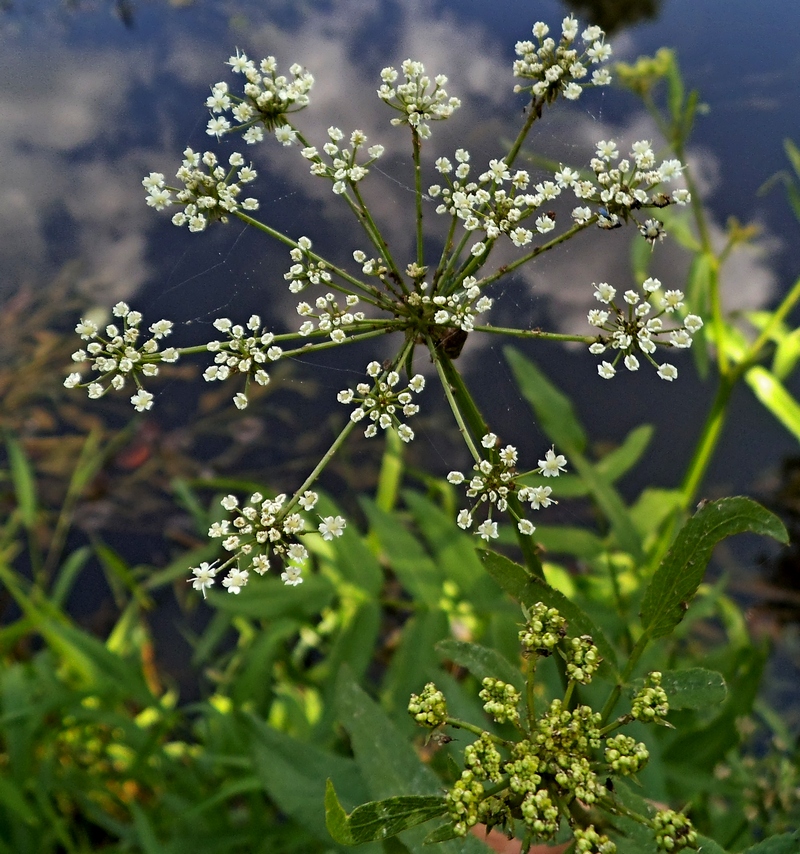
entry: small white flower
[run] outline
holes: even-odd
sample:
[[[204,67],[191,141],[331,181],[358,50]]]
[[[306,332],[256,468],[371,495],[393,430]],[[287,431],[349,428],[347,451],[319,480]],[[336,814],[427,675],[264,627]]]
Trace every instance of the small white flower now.
[[[497,523],[491,520],[487,519],[479,525],[476,531],[481,537],[482,539],[487,540],[497,538],[498,534]]]
[[[678,374],[677,369],[672,365],[668,363],[664,363],[659,366],[657,373],[660,378],[670,382],[677,378]]]
[[[472,524],[472,517],[468,510],[463,509],[459,511],[457,518],[457,523],[460,528],[464,529],[468,529]]]
[[[322,519],[318,529],[324,540],[331,540],[335,537],[341,537],[346,526],[346,520],[340,516],[329,516]]]
[[[247,570],[241,570],[232,568],[222,582],[223,586],[227,588],[229,593],[239,594],[241,590],[247,583],[249,574]]]
[[[484,435],[481,440],[482,447],[489,449],[494,447],[497,441],[497,435],[491,432]]]
[[[528,536],[533,534],[535,530],[535,526],[527,519],[520,519],[517,526],[519,531],[524,535]]]
[[[611,379],[615,375],[616,371],[613,365],[607,361],[603,361],[597,368],[599,376],[605,379]]]
[[[554,447],[546,452],[544,460],[539,460],[538,464],[541,469],[541,473],[546,477],[556,477],[565,470],[567,462],[566,458],[562,454],[555,455]]]
[[[281,575],[281,580],[288,586],[297,586],[303,582],[302,574],[302,569],[299,565],[289,564]]]
[[[213,563],[203,562],[199,566],[192,569],[195,579],[186,579],[192,582],[193,588],[202,592],[204,598],[206,598],[206,589],[212,586],[215,582],[215,577],[217,570]]]
[[[145,411],[151,409],[153,404],[153,394],[143,389],[141,389],[129,399],[137,411]]]

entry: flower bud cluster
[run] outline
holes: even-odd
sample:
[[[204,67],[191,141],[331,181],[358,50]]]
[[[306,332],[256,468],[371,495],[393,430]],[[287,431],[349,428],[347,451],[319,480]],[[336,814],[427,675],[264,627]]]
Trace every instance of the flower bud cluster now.
[[[594,644],[591,636],[585,635],[580,637],[571,637],[566,643],[565,655],[566,659],[566,672],[569,679],[580,684],[589,684],[601,661],[597,648]]]
[[[662,674],[657,671],[650,672],[645,681],[645,685],[634,697],[632,701],[631,715],[636,720],[646,723],[661,722],[669,712],[669,704],[667,694],[661,686]]]
[[[331,282],[331,275],[324,260],[317,259],[311,254],[312,241],[307,237],[303,236],[298,239],[297,246],[292,249],[290,253],[291,258],[294,263],[288,272],[284,274],[284,279],[290,282],[289,289],[292,293],[298,293],[305,289],[309,284],[322,284]]]
[[[184,151],[184,159],[175,176],[184,184],[182,190],[166,186],[164,174],[153,172],[143,179],[142,183],[148,191],[146,199],[148,205],[159,211],[174,203],[182,205],[184,209],[173,215],[172,222],[177,226],[186,225],[191,232],[202,232],[213,221],[228,222],[228,214],[241,210],[252,211],[260,207],[256,198],[246,198],[239,203],[238,198],[244,184],[254,181],[258,175],[251,165],[245,165],[242,155],[237,152],[231,154],[228,161],[229,168],[222,166],[213,152],[207,151],[201,154],[187,147]]]
[[[300,110],[309,104],[309,94],[314,82],[313,76],[298,64],[293,64],[290,69],[291,78],[277,74],[277,61],[272,55],[261,60],[258,66],[243,53],[238,52],[226,62],[235,74],[243,74],[246,80],[243,89],[244,98],[230,93],[227,84],[223,82],[213,84],[211,96],[206,100],[206,105],[216,117],[209,120],[206,133],[217,136],[236,130],[245,130],[243,137],[249,145],[263,140],[263,126],[270,132],[274,131],[278,140],[287,145],[294,141],[296,135],[288,122],[287,115]],[[229,112],[236,125],[223,115]]]
[[[659,851],[674,852],[687,848],[697,848],[697,834],[690,820],[683,814],[670,810],[658,811],[653,819],[653,828],[656,834],[656,846]]]
[[[589,162],[596,180],[588,180],[569,167],[563,167],[555,173],[556,183],[562,187],[570,186],[578,199],[599,205],[598,227],[612,229],[635,217],[633,212],[645,208],[661,208],[672,204],[685,205],[691,200],[689,191],[680,187],[669,194],[656,188],[679,177],[684,167],[677,159],[664,160],[658,166],[650,141],[642,140],[633,143],[628,159],[619,160],[620,153],[614,140],[602,140],[597,143],[596,156]],[[640,233],[651,243],[664,238],[665,234],[661,223],[656,220],[648,220],[639,224]],[[586,222],[592,215],[591,209],[581,207],[573,210],[573,218],[579,222]]]
[[[407,58],[401,65],[404,82],[397,83],[399,75],[394,67],[385,67],[381,72],[382,84],[377,91],[378,97],[402,115],[391,120],[392,125],[407,124],[424,139],[430,136],[429,121],[446,119],[462,104],[457,97],[449,97],[444,87],[447,82],[446,75],[438,75],[432,80],[425,72],[424,64]]]
[[[447,157],[438,157],[435,166],[447,181],[447,186],[433,185],[427,191],[432,198],[443,198],[435,211],[440,214],[450,214],[458,218],[466,231],[484,231],[486,240],[492,241],[505,233],[516,247],[524,247],[532,241],[535,232],[521,225],[540,208],[560,195],[563,189],[550,180],[535,184],[534,192],[527,192],[530,181],[529,173],[524,170],[511,171],[504,160],[491,160],[486,171],[479,176],[477,181],[465,182],[470,170],[469,153],[462,148],[455,151],[456,168]],[[538,217],[533,225],[537,233],[544,234],[556,227],[553,214],[544,213]],[[472,255],[480,255],[487,247],[482,240],[472,248]],[[455,180],[449,177],[455,171]]]
[[[286,494],[280,494],[270,500],[256,491],[242,507],[237,496],[229,495],[222,499],[221,505],[233,518],[213,523],[208,532],[209,538],[222,538],[222,547],[235,555],[224,567],[236,560],[240,563],[245,561],[261,576],[270,569],[270,550],[288,562],[281,577],[285,584],[292,586],[302,583],[302,568],[308,558],[308,551],[297,538],[308,531],[307,523],[302,514],[290,511],[292,504],[286,505]],[[324,539],[330,540],[343,534],[347,522],[340,516],[329,516],[321,519],[317,529]],[[249,573],[237,565],[230,570],[222,583],[231,593],[238,593],[247,584]],[[315,492],[307,491],[296,500],[303,510],[311,511],[319,498]]]
[[[515,725],[519,720],[518,705],[520,701],[521,695],[513,685],[506,683],[492,677],[487,677],[482,680],[482,689],[479,694],[479,698],[484,701],[484,711],[492,717],[499,723],[509,722]]]
[[[138,345],[142,313],[132,310],[125,302],[119,302],[112,308],[112,314],[122,320],[122,330],[114,323],[106,325],[104,332],[92,320],[82,319],[77,325],[75,331],[89,344],[71,354],[74,362],[91,362],[91,366],[100,376],[91,382],[83,383],[80,372],[72,372],[65,379],[64,386],[68,388],[87,387],[90,399],[97,399],[105,395],[109,389],[120,390],[125,386],[127,379],[132,378],[138,390],[130,399],[137,412],[152,409],[154,395],[141,387],[140,377],[155,377],[159,372],[159,362],[176,362],[180,355],[178,350],[172,347],[159,351],[160,341],[171,333],[173,325],[171,321],[161,320],[150,325],[149,330],[152,337]]]
[[[465,836],[469,828],[474,826],[478,821],[479,806],[485,789],[472,770],[466,769],[462,772],[461,777],[447,794],[446,799],[449,815],[454,824],[454,832],[460,836]]]
[[[473,465],[473,474],[468,481],[467,476],[457,471],[451,471],[446,478],[453,486],[467,482],[466,496],[474,500],[470,509],[461,509],[457,516],[457,524],[464,530],[472,527],[476,509],[486,503],[489,517],[476,527],[476,533],[487,541],[498,537],[497,523],[492,520],[493,508],[504,513],[508,508],[508,498],[517,490],[516,477],[517,448],[509,445],[497,451],[498,438],[494,433],[486,433],[481,440],[482,446],[491,452],[492,459],[483,459]],[[539,468],[526,474],[538,473],[547,477],[559,475],[566,465],[566,459],[551,449],[546,452],[545,460],[539,460]],[[516,493],[522,501],[529,501],[533,510],[554,503],[549,497],[550,487],[524,487]],[[528,519],[520,518],[517,522],[518,530],[525,535],[531,535],[536,529]]]
[[[635,774],[645,766],[649,759],[649,753],[645,745],[641,742],[636,742],[634,738],[622,734],[618,734],[607,738],[605,744],[604,757],[611,770],[623,776]]]
[[[556,608],[548,608],[544,603],[538,602],[526,611],[526,625],[519,633],[519,639],[524,651],[546,657],[552,654],[555,647],[565,638],[567,630],[567,623]]]
[[[577,828],[574,830],[575,844],[575,854],[616,854],[617,848],[616,844],[605,835],[598,832],[592,824],[585,828]]]
[[[205,370],[203,376],[206,381],[225,380],[236,373],[246,375],[248,383],[251,378],[258,384],[264,386],[271,380],[263,365],[279,360],[283,353],[282,348],[274,344],[275,337],[271,332],[261,331],[261,321],[259,315],[251,315],[245,327],[233,324],[229,318],[218,318],[213,322],[214,328],[228,336],[227,342],[213,341],[207,344],[208,351],[215,354],[214,363]],[[246,390],[235,395],[233,399],[237,408],[244,409],[249,405]]]
[[[323,146],[323,151],[331,161],[329,165],[323,160],[316,147],[307,145],[302,151],[302,156],[311,161],[311,175],[327,178],[333,182],[333,192],[338,195],[345,193],[348,186],[357,183],[365,178],[371,165],[383,155],[384,147],[379,144],[370,146],[367,150],[368,159],[362,164],[357,163],[357,154],[366,144],[368,138],[362,130],[354,130],[350,136],[350,149],[341,150],[338,143],[345,137],[341,129],[331,126],[326,130],[330,141]]]
[[[527,794],[520,807],[523,819],[527,827],[540,839],[551,839],[558,830],[560,822],[559,812],[547,789],[543,788]]]
[[[616,373],[616,366],[620,359],[630,372],[640,368],[639,353],[655,367],[660,378],[669,381],[677,379],[677,369],[670,363],[657,364],[652,355],[658,344],[683,349],[691,347],[692,337],[704,324],[698,315],[688,314],[681,325],[665,327],[664,315],[673,313],[682,308],[684,296],[680,290],[667,290],[662,293],[660,279],[650,277],[643,282],[644,299],[637,291],[630,289],[623,294],[624,305],[620,306],[615,300],[617,290],[605,281],[595,285],[594,297],[607,308],[589,310],[588,323],[602,332],[589,347],[590,352],[596,355],[604,354],[608,348],[617,352],[612,361],[603,361],[598,367],[598,374],[605,379],[611,379]],[[654,306],[657,310],[651,316]]]
[[[534,23],[532,32],[538,42],[521,41],[516,44],[515,51],[519,58],[513,62],[514,77],[535,81],[531,84],[519,84],[514,87],[515,92],[529,91],[534,98],[549,103],[554,102],[560,93],[570,101],[579,98],[583,88],[590,85],[608,85],[611,81],[611,76],[606,68],[593,70],[590,80],[585,81],[590,65],[597,65],[608,59],[612,52],[611,46],[605,43],[603,30],[596,26],[587,27],[580,36],[584,44],[581,51],[574,46],[579,28],[576,18],[569,16],[562,20],[561,38],[557,44],[549,34],[549,27],[543,22]]]
[[[483,732],[477,741],[466,747],[464,751],[464,763],[479,779],[497,782],[501,777],[501,764],[502,758],[494,743],[492,735],[487,732]]]
[[[305,302],[298,303],[297,311],[300,316],[306,318],[314,318],[305,320],[300,327],[299,334],[305,337],[310,335],[317,331],[328,334],[332,341],[336,343],[343,343],[346,337],[343,327],[365,320],[364,312],[351,310],[360,302],[355,294],[347,294],[345,301],[346,308],[339,307],[333,293],[328,293],[323,297],[317,298],[313,307]]]
[[[420,695],[412,694],[408,706],[408,710],[417,723],[427,727],[434,728],[443,724],[447,717],[447,708],[444,694],[438,690],[433,682],[428,682]]]
[[[419,412],[419,406],[413,402],[413,394],[419,394],[425,387],[425,378],[419,374],[412,377],[407,387],[397,390],[400,380],[400,374],[394,370],[384,371],[379,362],[373,361],[367,365],[367,375],[374,380],[374,384],[359,383],[355,390],[345,389],[339,392],[337,399],[340,403],[347,404],[354,402],[359,405],[351,412],[350,420],[357,423],[366,417],[370,422],[364,432],[367,438],[375,436],[379,427],[384,430],[394,426],[402,441],[409,442],[414,438],[413,430],[406,424],[399,421],[398,412],[408,418]]]

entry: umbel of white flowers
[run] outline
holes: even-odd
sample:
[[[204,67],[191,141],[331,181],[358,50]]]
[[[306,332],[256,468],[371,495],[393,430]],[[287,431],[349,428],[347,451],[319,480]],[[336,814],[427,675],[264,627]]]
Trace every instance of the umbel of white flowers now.
[[[223,572],[222,586],[236,594],[246,585],[251,571],[262,575],[277,556],[285,584],[298,585],[309,559],[304,537],[332,539],[345,533],[343,517],[313,517],[314,482],[358,422],[368,438],[392,428],[407,443],[415,437],[408,420],[417,414],[426,379],[406,372],[416,345],[426,347],[460,427],[464,418],[442,372],[442,360],[456,358],[468,334],[500,332],[485,321],[497,298],[488,291],[503,276],[590,227],[611,230],[632,222],[652,247],[664,238],[663,224],[652,213],[670,204],[686,205],[690,196],[684,188],[664,189],[680,176],[682,165],[672,158],[659,162],[649,140],[636,141],[625,158],[612,140],[600,140],[587,170],[563,166],[539,182],[513,164],[533,123],[560,97],[574,102],[587,88],[607,85],[612,78],[603,64],[613,53],[600,27],[581,28],[569,15],[554,36],[542,21],[534,25],[531,39],[516,43],[514,91],[530,98],[523,129],[509,151],[478,169],[464,146],[433,161],[438,183],[423,187],[422,149],[434,122],[450,119],[461,103],[447,92],[445,75],[429,76],[421,62],[410,59],[381,71],[377,96],[394,113],[390,124],[410,134],[415,176],[416,255],[411,261],[395,259],[359,188],[385,149],[361,131],[328,127],[324,141],[312,145],[294,120],[309,105],[314,76],[297,64],[281,75],[274,56],[255,62],[239,51],[227,61],[233,74],[243,79],[236,91],[225,82],[215,82],[205,103],[211,114],[206,130],[214,138],[240,133],[248,146],[273,136],[284,148],[295,149],[357,219],[365,244],[351,250],[355,267],[337,266],[315,252],[309,236],[294,238],[253,217],[260,202],[243,191],[258,175],[239,151],[226,156],[186,149],[173,186],[160,171],[143,178],[147,204],[156,210],[173,209],[172,222],[196,234],[234,217],[289,247],[290,265],[284,276],[291,293],[306,297],[297,304],[298,328],[289,332],[276,331],[254,314],[244,323],[223,316],[212,321],[218,338],[188,348],[162,347],[173,325],[165,319],[148,326],[150,336],[141,336],[142,315],[121,301],[112,309],[116,321],[103,327],[85,318],[75,328],[85,343],[73,355],[74,362],[88,365],[90,376],[71,371],[64,385],[85,388],[93,399],[134,386],[130,399],[137,412],[150,410],[155,397],[144,385],[159,373],[160,364],[205,351],[212,359],[202,375],[207,382],[237,380],[242,384],[232,398],[239,410],[248,406],[250,388],[270,383],[270,366],[285,359],[398,333],[402,343],[392,359],[368,362],[365,380],[338,392],[338,402],[354,407],[340,436],[295,494],[267,497],[255,492],[244,505],[230,495],[222,503],[230,518],[213,525],[208,535],[219,540],[228,557],[193,569],[193,585],[204,594]],[[653,357],[657,345],[685,349],[703,322],[695,315],[682,313],[683,295],[648,278],[641,293],[628,289],[619,301],[608,282],[593,285],[602,307],[588,313],[592,335],[574,335],[596,355],[607,354],[597,369],[603,379],[612,377],[620,360],[630,371],[649,361],[663,380],[674,380],[677,368]],[[488,541],[498,536],[498,515],[510,515],[522,537],[536,531],[523,508],[537,510],[552,504],[551,488],[535,478],[555,476],[565,468],[566,459],[551,448],[533,471],[517,473],[517,450],[490,433],[475,441],[462,429],[474,463],[472,473],[450,472],[449,482],[466,485],[467,506],[459,509],[457,524]],[[422,213],[430,203],[449,226],[447,238],[428,263]],[[565,224],[558,223],[550,208],[563,193],[578,200]],[[518,253],[515,261],[497,260],[493,249],[504,244]],[[546,338],[549,333],[519,329],[512,333]]]

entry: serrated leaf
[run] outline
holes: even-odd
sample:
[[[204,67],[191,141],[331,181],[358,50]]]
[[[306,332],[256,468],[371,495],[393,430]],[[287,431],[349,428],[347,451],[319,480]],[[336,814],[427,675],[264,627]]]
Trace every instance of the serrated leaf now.
[[[800,830],[792,833],[786,833],[770,837],[744,850],[741,854],[796,854],[800,849]]]
[[[335,779],[347,803],[356,804],[367,799],[369,795],[355,762],[351,758],[326,752],[311,744],[304,743],[267,725],[254,715],[238,714],[234,720],[238,727],[238,731],[249,735],[248,753],[252,759],[253,769],[263,788],[284,813],[303,825],[309,833],[322,840],[327,840],[327,791],[322,782],[328,779]]]
[[[355,845],[387,838],[424,823],[447,812],[447,805],[444,796],[400,796],[378,801],[369,802],[357,807],[348,816],[338,800],[332,781],[327,779],[325,796],[326,825],[331,836],[340,844]]]
[[[641,612],[642,625],[651,639],[668,635],[681,620],[702,579],[713,549],[720,540],[745,531],[772,537],[782,543],[788,542],[788,534],[782,522],[774,515],[748,497],[734,497],[711,502],[702,507],[680,530],[668,553],[655,573],[644,595]]]
[[[452,822],[439,826],[430,832],[423,841],[423,844],[428,845],[458,839],[458,835]]]
[[[487,677],[494,677],[512,685],[521,691],[524,687],[524,680],[518,668],[513,667],[507,659],[494,649],[477,644],[449,639],[445,639],[436,644],[436,650],[444,658],[466,669],[476,677],[479,681]]]
[[[571,635],[591,635],[603,659],[601,667],[609,667],[617,676],[617,661],[614,649],[600,629],[585,612],[559,592],[541,580],[531,575],[522,567],[504,556],[487,550],[480,552],[483,563],[487,571],[507,593],[519,602],[530,608],[538,602],[542,602],[547,606],[557,608],[568,623],[568,630]]]
[[[554,386],[534,363],[512,348],[506,347],[503,352],[512,369],[517,384],[521,393],[533,408],[541,428],[556,445],[559,451],[567,453],[583,452],[587,445],[586,434],[576,414],[570,399]]]
[[[697,836],[698,847],[697,848],[698,854],[728,854],[728,852],[717,842],[713,839],[699,834]]]
[[[724,677],[718,672],[699,667],[678,671],[662,671],[661,684],[668,697],[670,709],[700,709],[717,707],[723,703],[727,697],[728,692]],[[644,679],[637,679],[631,684],[632,694],[644,685]]]
[[[797,401],[789,392],[771,373],[761,366],[755,366],[746,372],[745,379],[758,399],[794,437],[800,441],[800,405]]]

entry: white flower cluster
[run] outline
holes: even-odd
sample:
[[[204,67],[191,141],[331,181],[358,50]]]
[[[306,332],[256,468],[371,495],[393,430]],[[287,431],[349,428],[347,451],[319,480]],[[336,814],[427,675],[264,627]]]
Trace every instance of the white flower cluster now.
[[[596,26],[590,26],[582,32],[581,38],[585,46],[581,52],[574,46],[579,27],[576,18],[569,16],[563,19],[561,39],[558,44],[548,34],[550,29],[544,22],[536,22],[532,31],[538,44],[531,41],[519,41],[514,48],[519,59],[514,61],[513,68],[514,76],[535,81],[532,85],[515,85],[515,92],[528,91],[536,98],[551,104],[561,92],[568,100],[577,100],[583,88],[589,85],[608,85],[611,81],[611,76],[606,68],[593,70],[590,81],[583,82],[588,74],[588,66],[598,64],[608,59],[612,52],[611,46],[605,43],[603,30]]]
[[[474,276],[466,276],[463,281],[461,287],[453,294],[448,296],[438,295],[434,297],[415,291],[410,294],[407,301],[410,306],[430,306],[433,312],[433,322],[440,326],[455,326],[466,332],[471,332],[474,328],[474,322],[478,314],[484,313],[493,307],[493,299],[481,294],[481,290]],[[424,282],[422,288],[428,287]]]
[[[345,341],[346,335],[343,328],[366,319],[362,311],[351,311],[359,302],[358,296],[351,294],[346,295],[344,308],[340,307],[333,293],[329,293],[316,299],[314,307],[305,302],[298,303],[297,311],[300,316],[306,318],[314,318],[305,320],[300,327],[299,334],[305,337],[310,335],[317,331],[328,334],[333,342],[339,344]]]
[[[405,442],[410,442],[414,437],[413,431],[407,424],[399,422],[398,411],[405,417],[411,417],[419,411],[419,406],[413,403],[413,394],[417,394],[425,388],[425,378],[419,374],[412,377],[407,387],[402,389],[397,389],[401,378],[396,370],[384,371],[378,362],[372,361],[367,366],[367,375],[375,381],[373,386],[367,383],[359,383],[354,391],[346,388],[338,393],[337,399],[340,403],[347,404],[354,402],[359,405],[351,412],[350,420],[357,423],[366,417],[371,422],[363,433],[368,438],[376,435],[378,427],[385,430],[392,426],[396,427],[399,437]]]
[[[551,181],[536,183],[533,194],[527,192],[530,180],[528,172],[524,170],[511,171],[503,160],[491,160],[487,170],[480,175],[477,182],[464,183],[470,172],[470,154],[462,148],[455,151],[456,168],[446,156],[438,158],[435,164],[438,171],[447,178],[448,186],[432,185],[427,192],[433,199],[441,195],[443,201],[435,211],[440,214],[448,213],[458,217],[466,231],[483,230],[487,240],[495,240],[501,233],[506,234],[517,247],[526,246],[533,238],[533,231],[520,224],[543,206],[560,195],[561,187]],[[533,225],[538,234],[547,233],[555,227],[554,217],[546,213],[538,216]],[[481,255],[486,245],[482,242],[472,247],[473,255]],[[449,177],[454,170],[455,180]],[[507,190],[502,184],[508,184]]]
[[[399,75],[395,68],[387,67],[381,70],[382,85],[377,91],[378,96],[402,115],[391,120],[392,125],[407,124],[416,130],[422,139],[430,137],[429,121],[446,119],[462,104],[458,98],[449,96],[443,87],[447,82],[447,76],[437,75],[433,80],[425,74],[425,68],[421,62],[407,59],[401,65],[405,82],[395,85]]]
[[[289,289],[292,293],[298,293],[305,289],[309,284],[331,283],[331,275],[324,260],[317,260],[311,253],[312,241],[307,237],[303,236],[298,239],[297,246],[292,249],[290,253],[291,258],[294,263],[288,272],[284,274],[284,279],[290,282]]]
[[[274,552],[284,560],[284,568],[281,577],[285,584],[295,586],[303,582],[302,569],[308,558],[308,551],[297,538],[309,530],[302,514],[288,511],[285,494],[277,495],[274,499],[266,498],[259,492],[252,494],[245,505],[241,507],[237,496],[229,495],[222,499],[221,504],[234,518],[213,523],[207,535],[212,538],[222,538],[224,550],[235,553],[220,569],[232,566],[221,584],[236,595],[248,582],[249,570],[239,568],[242,562],[248,562],[252,569],[261,576],[270,569],[269,552]],[[340,515],[322,518],[317,529],[326,541],[343,534],[347,522]],[[203,591],[212,585],[218,569],[212,565],[203,564],[194,570],[193,586]],[[311,511],[318,501],[317,493],[306,491],[297,501],[304,511]]]
[[[214,363],[205,370],[203,376],[206,381],[226,380],[232,375],[238,373],[246,376],[248,383],[251,377],[258,384],[264,386],[271,380],[263,365],[279,360],[283,354],[282,348],[274,343],[275,337],[271,332],[261,331],[261,318],[257,315],[251,315],[245,327],[234,323],[228,318],[217,318],[212,325],[219,331],[227,335],[227,342],[211,341],[206,346],[208,351],[215,353]],[[247,408],[248,400],[246,390],[235,395],[233,399],[237,408],[242,409]]]
[[[153,404],[153,395],[141,387],[140,376],[153,377],[159,373],[158,362],[176,362],[179,357],[179,351],[171,347],[159,352],[159,341],[171,333],[173,325],[171,321],[161,319],[148,327],[152,337],[138,345],[142,315],[123,302],[118,302],[111,311],[115,317],[122,319],[123,325],[122,330],[115,324],[106,325],[103,335],[95,322],[83,318],[77,325],[75,331],[89,344],[71,354],[74,362],[91,361],[92,367],[100,376],[94,381],[83,383],[81,374],[77,372],[69,373],[63,384],[68,388],[87,387],[90,399],[100,398],[111,388],[118,391],[124,388],[127,379],[132,377],[138,390],[130,399],[137,411],[149,410]]]
[[[476,527],[476,534],[487,541],[498,537],[498,525],[492,518],[493,509],[502,512],[509,511],[509,497],[515,494],[521,502],[530,504],[531,509],[536,510],[554,503],[550,496],[552,491],[549,486],[522,487],[518,489],[516,466],[518,455],[517,449],[511,445],[498,449],[498,439],[495,433],[487,433],[481,440],[482,446],[490,452],[492,459],[484,459],[473,466],[473,475],[469,478],[459,471],[451,471],[446,478],[453,486],[467,482],[466,496],[473,500],[470,509],[461,509],[457,516],[457,524],[464,530],[472,528],[476,511],[482,504],[488,507],[488,517]],[[546,477],[556,477],[564,470],[567,462],[563,455],[558,454],[551,448],[545,453],[545,459],[538,461],[539,468],[526,474],[540,474]],[[532,535],[536,528],[527,518],[517,518],[517,529],[524,535]]]
[[[257,174],[251,165],[246,165],[241,154],[235,152],[230,155],[228,169],[222,166],[213,152],[207,151],[203,155],[188,148],[183,152],[184,159],[175,176],[183,183],[183,190],[166,186],[164,174],[153,172],[143,179],[142,183],[148,191],[146,199],[149,206],[159,210],[176,202],[183,205],[183,210],[173,215],[172,222],[178,226],[187,225],[190,232],[203,232],[209,223],[216,220],[227,222],[227,214],[240,210],[255,210],[260,206],[256,198],[246,198],[240,203],[237,198],[241,192],[243,185],[256,179]]]
[[[287,121],[287,114],[298,111],[309,104],[309,92],[314,82],[314,76],[297,64],[291,66],[290,71],[292,78],[277,74],[277,61],[272,55],[261,60],[258,66],[243,53],[238,52],[227,61],[234,73],[242,73],[246,79],[243,98],[230,93],[227,83],[221,82],[214,84],[206,104],[213,114],[207,125],[207,133],[218,137],[233,130],[245,130],[243,137],[249,145],[263,140],[263,126],[269,131],[274,131],[277,138],[285,145],[291,145],[297,135]],[[235,125],[224,115],[228,111],[232,115]]]
[[[644,208],[660,208],[671,204],[686,205],[690,200],[690,191],[681,188],[669,193],[653,192],[657,186],[678,178],[683,168],[679,160],[669,159],[657,164],[651,144],[647,139],[633,143],[629,158],[619,160],[620,153],[614,141],[601,140],[596,146],[596,155],[589,163],[595,175],[595,181],[583,179],[578,172],[568,167],[563,167],[555,173],[556,183],[562,187],[570,187],[579,199],[600,205],[598,226],[608,229],[616,228],[633,216],[631,212]],[[651,242],[663,238],[664,232],[660,222],[648,219],[638,227],[644,237]],[[594,214],[588,206],[574,209],[572,216],[579,224],[588,221]]]
[[[616,353],[612,361],[603,361],[598,367],[598,374],[607,380],[615,376],[617,364],[621,358],[626,368],[631,371],[639,370],[640,363],[636,353],[641,353],[655,367],[660,378],[671,381],[677,378],[677,369],[669,363],[658,365],[652,356],[657,344],[681,348],[690,348],[693,336],[704,324],[698,315],[688,314],[681,325],[665,328],[662,315],[671,314],[682,308],[684,296],[680,290],[668,290],[660,294],[661,282],[652,276],[643,282],[644,298],[635,290],[627,290],[623,295],[624,304],[621,308],[615,301],[616,289],[607,283],[595,284],[594,297],[608,308],[592,309],[588,315],[589,324],[604,331],[588,349],[598,356],[609,348]]]
[[[337,144],[345,137],[341,129],[332,126],[327,129],[329,140],[323,147],[323,151],[331,160],[330,164],[324,162],[316,147],[309,146],[302,149],[302,156],[311,161],[311,174],[332,180],[334,193],[339,195],[346,192],[348,184],[355,184],[364,179],[369,171],[369,166],[382,156],[384,148],[381,144],[372,145],[367,149],[368,159],[362,164],[357,163],[358,151],[366,145],[367,137],[362,130],[354,130],[350,136],[350,148],[343,150]]]

